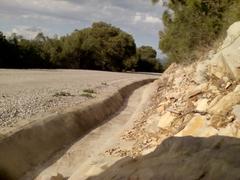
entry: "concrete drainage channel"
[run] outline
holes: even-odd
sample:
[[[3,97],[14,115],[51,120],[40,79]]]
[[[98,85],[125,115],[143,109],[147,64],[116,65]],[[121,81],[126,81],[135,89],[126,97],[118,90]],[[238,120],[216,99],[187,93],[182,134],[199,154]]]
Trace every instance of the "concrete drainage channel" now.
[[[93,103],[85,105],[79,109],[75,109],[65,113],[44,119],[39,120],[27,125],[13,134],[6,135],[3,139],[0,140],[0,179],[18,179],[36,166],[46,161],[53,155],[60,150],[86,134],[120,109],[130,94],[136,89],[155,80],[156,79],[144,79],[146,80],[137,81],[123,87],[117,91],[113,92],[106,98],[100,99]]]

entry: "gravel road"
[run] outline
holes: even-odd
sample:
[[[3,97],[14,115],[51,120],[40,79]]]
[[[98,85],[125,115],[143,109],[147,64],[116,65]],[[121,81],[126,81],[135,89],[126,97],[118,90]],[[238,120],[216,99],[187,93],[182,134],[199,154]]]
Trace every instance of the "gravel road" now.
[[[43,116],[50,113],[58,113],[69,107],[76,106],[90,99],[95,98],[106,92],[120,87],[128,82],[150,78],[157,78],[159,74],[147,74],[125,73],[106,72],[100,71],[78,70],[12,70],[0,69],[0,131],[9,128],[16,127],[19,122],[24,119],[32,119],[35,117]]]

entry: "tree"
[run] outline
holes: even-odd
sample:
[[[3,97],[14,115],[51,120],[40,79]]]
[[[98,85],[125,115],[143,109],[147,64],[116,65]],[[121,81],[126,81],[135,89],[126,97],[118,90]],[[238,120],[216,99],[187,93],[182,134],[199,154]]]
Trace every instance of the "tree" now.
[[[136,70],[139,71],[159,72],[163,71],[162,70],[162,67],[159,59],[156,58],[157,54],[156,50],[155,50],[150,46],[142,46],[137,49],[137,63]]]
[[[107,70],[116,71],[122,71],[124,68],[124,60],[127,59],[136,54],[136,46],[134,40],[132,36],[121,30],[109,24],[102,22],[92,23],[92,27],[81,30],[76,30],[71,34],[61,39],[62,47],[62,51],[60,57],[58,61],[61,66],[65,66],[68,65],[72,68],[95,69]]]
[[[163,14],[162,18],[165,26],[164,31],[160,31],[160,41],[159,46],[162,51],[168,56],[169,61],[181,62],[192,61],[197,58],[197,52],[202,49],[206,49],[211,46],[214,41],[221,36],[228,26],[235,21],[240,19],[240,15],[239,11],[240,5],[240,1],[228,0],[169,0],[166,4],[167,10]],[[153,1],[155,2],[155,4],[158,0]]]
[[[11,68],[51,68],[92,69],[98,70],[121,71],[136,69],[140,71],[159,71],[160,64],[156,58],[156,51],[149,47],[143,47],[139,49],[139,53],[137,54],[135,42],[132,36],[118,28],[104,22],[95,22],[91,27],[75,31],[68,35],[60,37],[49,38],[42,33],[39,33],[33,40],[28,40],[15,34],[7,39],[0,32],[0,46],[1,50],[0,59],[0,67]]]

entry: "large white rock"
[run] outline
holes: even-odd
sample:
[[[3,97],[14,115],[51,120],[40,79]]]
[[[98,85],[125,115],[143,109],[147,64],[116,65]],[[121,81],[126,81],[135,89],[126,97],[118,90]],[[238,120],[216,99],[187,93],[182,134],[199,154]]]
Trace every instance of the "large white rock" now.
[[[231,112],[232,107],[240,103],[240,92],[233,91],[235,92],[231,92],[223,97],[210,108],[208,110],[209,113],[212,114],[220,115],[225,116],[230,110]]]
[[[208,123],[205,117],[200,115],[198,116],[193,117],[183,130],[181,131],[178,134],[174,135],[180,137],[187,136],[203,137],[207,137],[218,134],[217,133],[217,130],[214,128],[208,125]]]
[[[227,36],[223,43],[222,47],[221,48],[221,49],[225,48],[233,43],[233,41],[235,41],[238,37],[239,39],[240,31],[240,21],[233,23],[229,28],[227,31]]]
[[[227,36],[223,43],[223,44],[218,51],[218,53],[214,55],[213,59],[211,61],[210,72],[219,78],[223,78],[225,75],[233,79],[235,79],[239,80],[240,78],[240,22],[236,22],[231,26],[230,27],[227,32]]]

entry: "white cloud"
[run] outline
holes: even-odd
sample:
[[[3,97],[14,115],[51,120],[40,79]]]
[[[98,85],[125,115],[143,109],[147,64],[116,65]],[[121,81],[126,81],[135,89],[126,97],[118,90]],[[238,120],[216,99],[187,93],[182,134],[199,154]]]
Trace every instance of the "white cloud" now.
[[[18,26],[14,28],[10,31],[5,34],[8,36],[9,36],[14,33],[18,35],[20,35],[27,39],[31,39],[35,38],[37,34],[41,32],[45,32],[46,34],[46,30],[43,29],[39,27],[34,27],[22,26]]]
[[[149,23],[162,23],[161,19],[160,18],[149,15],[146,15],[144,21],[144,22]]]
[[[162,28],[161,15],[164,9],[158,4],[154,6],[152,5],[150,0],[72,0],[0,0],[0,15],[1,19],[0,24],[1,30],[5,32],[13,32],[24,35],[25,37],[32,38],[37,33],[29,29],[29,27],[39,27],[50,34],[58,34],[63,35],[71,32],[75,29],[80,29],[89,26],[94,22],[99,21],[104,21],[120,28],[134,35],[136,42],[140,45],[145,42],[147,44],[153,44],[153,46],[157,47],[158,41],[158,31]]]
[[[142,21],[142,17],[140,13],[136,13],[134,17],[133,16],[133,21],[134,23],[138,23],[138,22]]]
[[[150,15],[147,13],[141,13],[137,12],[133,18],[133,22],[134,24],[139,23],[145,23],[158,24],[162,24],[162,20],[158,17]]]

